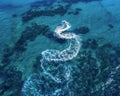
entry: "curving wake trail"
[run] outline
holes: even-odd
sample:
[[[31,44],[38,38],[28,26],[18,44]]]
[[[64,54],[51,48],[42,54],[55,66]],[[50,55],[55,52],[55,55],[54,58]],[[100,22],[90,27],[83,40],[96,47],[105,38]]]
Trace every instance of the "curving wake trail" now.
[[[22,92],[24,96],[66,96],[65,94],[69,94],[67,96],[74,96],[70,90],[69,89],[69,82],[71,82],[71,67],[65,64],[61,64],[61,62],[64,62],[72,59],[77,56],[78,53],[80,49],[81,45],[81,38],[75,34],[73,33],[63,33],[66,31],[70,28],[71,28],[71,26],[67,21],[63,20],[62,23],[62,25],[55,28],[54,35],[58,38],[69,40],[70,43],[68,47],[61,51],[61,50],[48,49],[42,52],[42,59],[40,60],[41,64],[41,67],[43,71],[43,73],[33,74],[28,78],[24,84],[23,89],[22,87]],[[56,86],[54,84],[54,87],[51,89],[51,82],[44,83],[44,80],[40,79],[44,77],[40,77],[43,76],[48,79],[52,80],[57,84]],[[45,92],[41,91],[44,89],[43,88],[42,86],[46,87],[45,88]],[[60,64],[55,65],[56,62]],[[63,86],[59,86],[60,83]],[[48,67],[52,66],[51,69]],[[64,92],[65,90],[66,92],[66,93]],[[56,87],[57,86],[58,84],[58,87]],[[50,88],[51,90],[49,90]]]
[[[72,59],[77,56],[78,53],[80,49],[81,45],[81,38],[75,34],[73,33],[62,33],[65,31],[69,29],[70,28],[71,28],[70,24],[66,21],[65,20],[62,22],[62,26],[58,26],[55,30],[54,32],[56,37],[63,39],[71,40],[70,41],[69,47],[61,51],[57,50],[50,49],[46,50],[41,53],[43,58],[48,61],[67,61]]]

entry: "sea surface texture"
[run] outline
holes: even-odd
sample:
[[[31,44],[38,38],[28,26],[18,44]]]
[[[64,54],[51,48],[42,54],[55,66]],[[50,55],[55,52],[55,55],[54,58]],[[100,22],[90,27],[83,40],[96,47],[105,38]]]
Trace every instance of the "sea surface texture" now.
[[[0,0],[0,96],[120,96],[120,0]]]

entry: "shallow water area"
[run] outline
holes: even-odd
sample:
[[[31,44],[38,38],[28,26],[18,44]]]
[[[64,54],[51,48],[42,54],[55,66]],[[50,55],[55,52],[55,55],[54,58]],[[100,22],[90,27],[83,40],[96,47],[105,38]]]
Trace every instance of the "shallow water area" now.
[[[0,96],[120,96],[120,38],[119,40],[120,34],[120,11],[119,3],[120,5],[120,0],[19,0],[2,0],[0,3],[0,61]],[[56,35],[56,27],[61,33]],[[71,26],[70,28],[66,28],[67,24]],[[80,38],[76,40],[76,36]],[[66,23],[62,22],[64,19]],[[71,33],[73,36],[72,38]]]

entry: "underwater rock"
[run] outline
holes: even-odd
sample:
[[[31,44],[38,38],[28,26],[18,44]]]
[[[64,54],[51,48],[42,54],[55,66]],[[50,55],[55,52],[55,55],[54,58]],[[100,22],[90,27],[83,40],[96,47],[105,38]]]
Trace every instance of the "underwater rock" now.
[[[87,27],[84,26],[79,28],[74,29],[74,33],[79,34],[86,34],[91,30]]]
[[[115,27],[111,24],[108,24],[108,27],[111,29]]]
[[[14,18],[17,17],[17,14],[12,14],[13,19]]]

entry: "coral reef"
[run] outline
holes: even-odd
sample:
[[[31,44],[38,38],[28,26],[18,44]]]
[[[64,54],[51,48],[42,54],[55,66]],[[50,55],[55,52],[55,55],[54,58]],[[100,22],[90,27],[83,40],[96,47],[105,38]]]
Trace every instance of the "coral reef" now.
[[[45,25],[39,25],[35,23],[32,23],[32,26],[30,26],[26,27],[26,28],[22,33],[20,39],[16,42],[14,50],[20,51],[24,51],[26,43],[29,41],[34,41],[35,38],[40,35],[45,35],[49,30],[49,26]]]
[[[63,6],[58,6],[57,8],[45,10],[41,9],[31,9],[28,11],[22,14],[22,20],[24,23],[29,21],[36,17],[45,16],[53,16],[58,15],[63,16],[67,11],[67,9]]]
[[[74,89],[75,96],[81,95],[81,94],[84,96],[84,95],[99,96],[119,96],[120,92],[117,90],[119,90],[119,86],[120,82],[119,81],[120,79],[119,74],[120,76],[119,70],[120,72],[120,68],[119,64],[120,62],[118,58],[118,54],[116,48],[110,45],[112,44],[108,43],[101,45],[100,41],[99,40],[91,39],[86,40],[88,41],[83,42],[83,47],[82,45],[83,50],[80,51],[79,58],[77,58],[78,62],[79,62],[74,69],[73,76],[74,76],[73,81],[71,84],[71,87],[73,91]],[[118,47],[117,49],[119,49]]]

